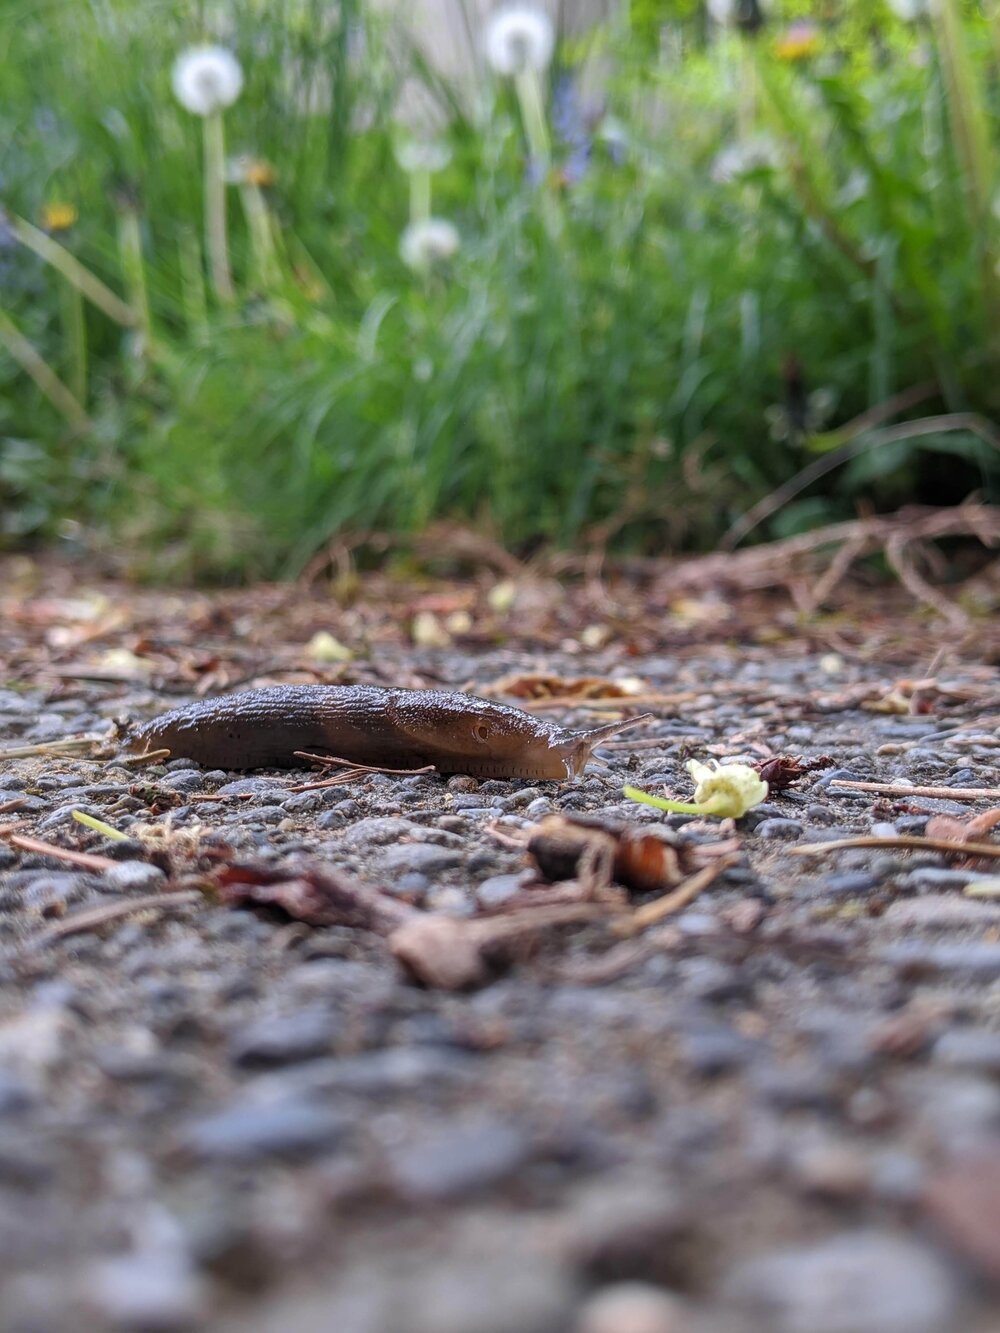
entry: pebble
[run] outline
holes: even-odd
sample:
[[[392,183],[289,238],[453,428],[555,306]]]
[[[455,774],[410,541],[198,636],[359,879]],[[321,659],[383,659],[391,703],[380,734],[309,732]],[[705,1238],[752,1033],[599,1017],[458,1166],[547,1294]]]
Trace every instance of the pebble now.
[[[568,1223],[568,1257],[587,1282],[605,1283],[625,1281],[648,1282],[667,1285],[686,1278],[683,1251],[693,1238],[691,1216],[672,1189],[654,1180],[624,1177],[584,1188],[573,1200]]]
[[[995,1140],[978,1151],[962,1155],[939,1171],[928,1184],[923,1200],[926,1212],[937,1229],[981,1276],[994,1285],[1000,1283],[1000,1140]]]
[[[448,1131],[394,1149],[389,1155],[389,1174],[399,1194],[407,1200],[423,1204],[460,1198],[492,1189],[524,1167],[534,1154],[531,1140],[523,1130],[509,1120],[484,1118],[477,1123],[456,1125]]]
[[[980,900],[952,895],[935,893],[924,897],[897,900],[890,904],[883,915],[887,922],[904,930],[911,930],[917,927],[930,927],[940,929],[953,929],[974,926],[994,926],[1000,923],[1000,902]]]
[[[34,871],[28,873],[21,886],[24,904],[45,912],[77,903],[87,896],[94,882],[93,876],[85,873],[64,871]]]
[[[748,1072],[748,1084],[759,1099],[782,1111],[798,1110],[831,1111],[837,1102],[837,1084],[832,1072],[820,1065],[800,1061],[795,1063],[777,1064],[755,1063]]]
[[[215,795],[239,797],[248,794],[259,797],[273,799],[288,795],[287,785],[271,778],[253,777],[247,777],[228,782],[217,788]]]
[[[939,1064],[947,1067],[976,1069],[995,1075],[1000,1075],[1000,1032],[984,1029],[969,1029],[953,1028],[943,1033],[936,1042],[933,1049],[933,1058]]]
[[[480,907],[489,910],[501,906],[520,891],[523,886],[524,877],[522,872],[496,875],[481,882],[476,889],[476,898]]]
[[[762,1043],[731,1028],[706,1025],[695,1031],[685,1034],[680,1041],[680,1049],[682,1057],[694,1072],[706,1077],[712,1077],[731,1072],[742,1067],[762,1053]]]
[[[144,1333],[167,1333],[188,1329],[201,1322],[207,1302],[207,1292],[186,1256],[173,1247],[143,1251],[100,1261],[83,1274],[81,1294],[86,1304],[112,1326],[121,1330],[140,1330]]]
[[[281,805],[252,805],[248,807],[241,802],[240,807],[226,812],[225,819],[232,822],[244,823],[249,827],[262,824],[277,824],[286,818],[286,812]]]
[[[590,1297],[579,1311],[574,1333],[682,1333],[688,1326],[683,1307],[678,1299],[660,1288],[642,1282],[620,1282],[603,1287]]]
[[[883,1231],[855,1230],[812,1245],[777,1250],[746,1261],[731,1273],[724,1286],[728,1304],[752,1320],[751,1328],[760,1333],[940,1333],[953,1328],[960,1300],[959,1284],[935,1253],[924,1245]]]
[[[1000,944],[976,941],[942,944],[902,939],[883,947],[879,952],[880,961],[889,965],[902,975],[908,977],[939,974],[960,976],[971,981],[992,982],[1000,979]]]
[[[905,875],[901,881],[901,888],[922,893],[961,889],[977,879],[990,877],[989,875],[970,870],[930,867],[921,867]]]
[[[462,856],[459,851],[426,843],[398,843],[381,852],[380,861],[382,869],[387,872],[414,872],[430,875],[461,865]]]
[[[878,881],[869,871],[857,871],[855,872],[843,872],[825,875],[814,884],[806,886],[805,893],[809,896],[851,897],[865,895],[877,888]]]
[[[228,1048],[230,1061],[237,1066],[255,1068],[296,1063],[328,1054],[337,1033],[337,1021],[327,1009],[316,1008],[302,1011],[295,1014],[260,1018],[231,1035]]]
[[[188,1122],[179,1135],[180,1147],[196,1157],[218,1161],[244,1162],[265,1157],[309,1158],[337,1148],[347,1135],[349,1126],[343,1115],[331,1108],[306,1101],[285,1100],[262,1104],[236,1103],[223,1110]]]
[[[165,885],[167,877],[162,869],[143,861],[125,861],[108,868],[103,874],[101,884],[102,888],[121,893],[133,892],[150,893],[157,892]]]
[[[759,836],[766,839],[781,839],[799,837],[803,831],[803,826],[799,821],[784,817],[773,817],[764,820],[757,825],[753,831]]]
[[[575,1294],[567,1271],[543,1254],[512,1252],[507,1251],[483,1258],[458,1256],[425,1269],[411,1282],[403,1285],[385,1318],[371,1329],[371,1333],[496,1333],[554,1333],[570,1329]],[[355,1333],[355,1323],[322,1320],[313,1327]]]

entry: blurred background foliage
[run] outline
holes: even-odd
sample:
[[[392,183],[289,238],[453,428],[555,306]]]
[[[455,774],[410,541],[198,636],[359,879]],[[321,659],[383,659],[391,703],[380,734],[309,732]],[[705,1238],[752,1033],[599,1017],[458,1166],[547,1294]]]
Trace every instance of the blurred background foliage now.
[[[998,273],[1000,21],[994,4],[936,0],[925,6],[867,0],[775,0],[749,32],[698,0],[633,0],[593,32],[562,42],[541,78],[550,161],[541,157],[517,87],[485,66],[470,16],[470,80],[448,81],[394,18],[357,0],[156,0],[15,0],[3,28],[5,85],[0,124],[0,543],[50,539],[115,553],[146,576],[232,578],[293,573],[337,534],[415,531],[438,517],[473,523],[522,551],[547,543],[601,542],[652,553],[717,544],[751,506],[784,487],[753,536],[772,536],[921,498],[939,504],[1000,490],[1000,279]],[[226,45],[241,61],[245,86],[226,114],[228,236],[236,297],[214,292],[203,217],[203,125],[170,91],[174,55],[205,39]],[[457,228],[458,251],[407,263],[400,239],[431,182],[434,214]],[[406,149],[432,136],[443,164],[431,179],[406,167]],[[73,260],[129,308],[127,321],[80,277]]]

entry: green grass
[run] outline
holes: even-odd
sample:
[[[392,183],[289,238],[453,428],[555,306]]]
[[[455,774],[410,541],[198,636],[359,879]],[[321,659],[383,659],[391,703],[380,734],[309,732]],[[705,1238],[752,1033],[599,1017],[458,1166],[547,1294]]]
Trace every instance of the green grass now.
[[[74,203],[80,220],[55,238],[135,310],[149,303],[148,340],[87,303],[82,328],[64,276],[5,234],[0,235],[4,311],[86,409],[86,425],[68,419],[0,348],[0,540],[19,541],[82,524],[90,542],[130,552],[146,574],[239,577],[296,571],[335,533],[411,532],[442,516],[485,526],[516,547],[605,539],[644,550],[710,546],[746,508],[846,439],[837,428],[906,388],[928,386],[910,415],[969,411],[991,419],[1000,407],[996,217],[996,54],[988,24],[968,5],[961,23],[909,29],[866,4],[820,32],[817,53],[794,63],[777,58],[778,19],[755,42],[710,33],[695,13],[657,53],[645,7],[633,33],[603,33],[557,53],[560,79],[598,49],[612,74],[605,97],[628,145],[613,149],[593,117],[586,171],[565,182],[559,174],[574,161],[553,102],[554,179],[533,181],[513,90],[482,76],[483,104],[472,109],[426,67],[399,33],[345,0],[339,22],[319,0],[233,0],[225,34],[204,31],[193,3],[60,2],[20,7],[2,31],[8,82],[0,112],[0,176],[9,213],[36,223],[54,200]],[[778,533],[916,497],[957,500],[974,488],[996,497],[1000,464],[981,434],[962,430],[880,441],[873,432],[848,441],[844,464],[782,508],[763,530]],[[211,292],[202,222],[201,125],[170,94],[173,54],[206,36],[225,37],[247,74],[243,94],[225,116],[227,146],[274,166],[263,197],[276,252],[263,268],[239,187],[226,191],[237,301],[219,304]],[[434,181],[434,212],[455,222],[463,241],[455,259],[425,274],[410,272],[398,254],[409,186],[393,155],[399,90],[421,79],[446,122],[453,161]],[[791,357],[826,416],[782,432]],[[735,147],[746,169],[720,173],[720,153]]]

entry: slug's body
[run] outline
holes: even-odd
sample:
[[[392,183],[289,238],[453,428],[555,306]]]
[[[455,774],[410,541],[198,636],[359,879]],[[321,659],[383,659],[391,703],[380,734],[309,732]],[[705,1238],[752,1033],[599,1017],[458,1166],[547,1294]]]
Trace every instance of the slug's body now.
[[[365,686],[274,686],[204,701],[164,714],[136,730],[130,744],[139,753],[163,749],[206,766],[228,769],[296,766],[295,751],[320,752],[360,764],[396,768],[413,768],[432,764],[441,772],[500,778],[563,779],[581,774],[595,745],[640,720],[635,718],[583,732],[568,731],[519,709],[463,693],[393,689]]]

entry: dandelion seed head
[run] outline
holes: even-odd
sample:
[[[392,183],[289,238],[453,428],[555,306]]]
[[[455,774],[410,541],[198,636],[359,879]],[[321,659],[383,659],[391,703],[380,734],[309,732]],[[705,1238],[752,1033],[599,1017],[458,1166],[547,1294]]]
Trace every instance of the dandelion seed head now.
[[[172,72],[172,88],[177,99],[186,110],[203,117],[229,106],[238,98],[243,85],[243,73],[238,60],[228,49],[218,46],[203,46],[186,49],[175,61]]]
[[[928,0],[888,0],[889,8],[896,17],[906,22],[913,22],[925,16],[929,11],[929,5]]]
[[[497,73],[506,77],[517,75],[527,69],[544,70],[549,65],[554,51],[555,37],[552,22],[544,12],[533,7],[521,5],[510,5],[496,11],[491,17],[486,28],[484,48],[487,61]]]
[[[724,26],[733,24],[740,20],[742,6],[740,0],[707,0],[707,8],[710,16],[716,23]],[[757,0],[757,8],[765,15],[772,7],[772,0]]]
[[[429,218],[409,224],[402,234],[400,245],[400,255],[408,266],[417,271],[426,271],[434,265],[452,258],[460,248],[460,236],[454,225],[445,219]]]

